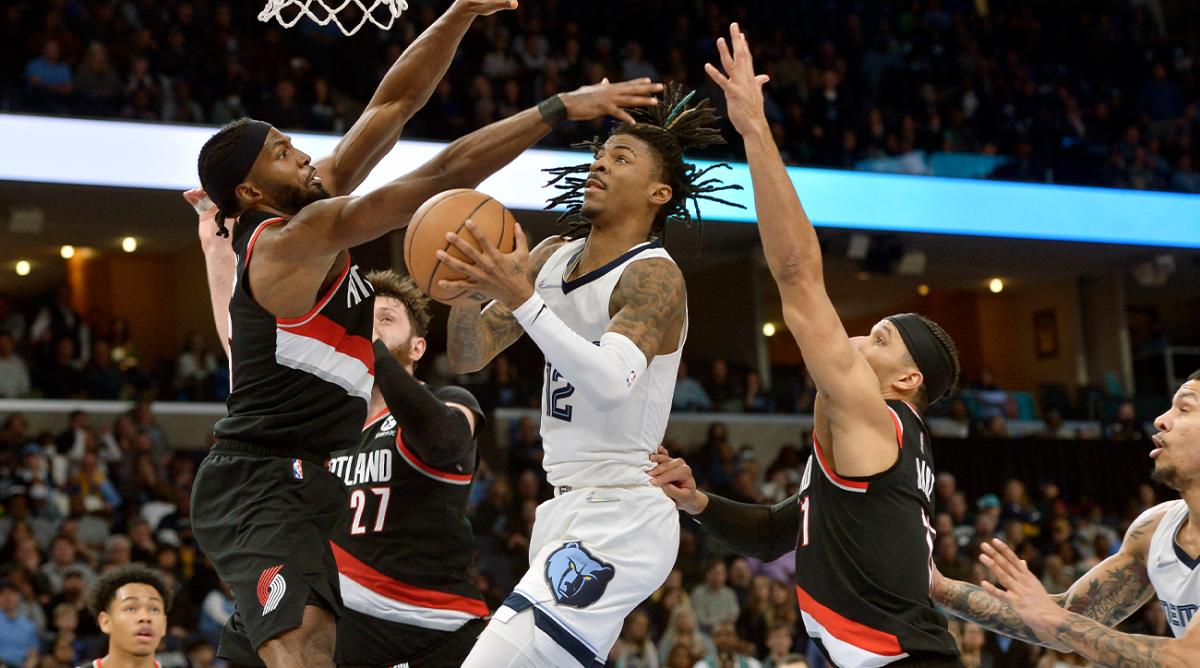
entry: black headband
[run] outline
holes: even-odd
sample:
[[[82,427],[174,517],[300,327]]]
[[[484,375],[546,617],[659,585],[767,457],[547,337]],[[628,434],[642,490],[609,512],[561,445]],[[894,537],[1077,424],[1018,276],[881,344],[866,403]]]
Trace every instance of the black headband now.
[[[916,314],[910,313],[892,316],[887,318],[897,329],[915,363],[923,375],[930,405],[942,398],[950,390],[954,380],[954,372],[946,357],[944,347],[927,324]]]
[[[231,155],[208,183],[202,182],[202,186],[211,200],[218,206],[222,213],[231,212],[237,209],[235,189],[246,179],[262,148],[272,126],[262,121],[248,120],[244,131],[234,147]]]

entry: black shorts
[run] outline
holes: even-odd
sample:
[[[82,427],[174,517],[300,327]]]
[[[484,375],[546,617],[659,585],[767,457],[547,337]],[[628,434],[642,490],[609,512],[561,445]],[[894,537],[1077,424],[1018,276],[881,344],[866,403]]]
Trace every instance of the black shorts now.
[[[460,668],[488,622],[484,619],[473,619],[454,631],[434,631],[382,620],[347,608],[338,623],[336,662],[340,668],[392,668],[399,665],[408,668]]]
[[[342,609],[337,568],[328,539],[346,505],[347,495],[344,485],[317,461],[282,457],[250,445],[220,441],[200,464],[193,487],[191,509],[193,532],[200,549],[210,558],[219,577],[233,589],[236,609],[223,630],[218,655],[241,664],[263,665],[256,652],[268,640],[301,625],[305,605],[320,605],[339,617]]]

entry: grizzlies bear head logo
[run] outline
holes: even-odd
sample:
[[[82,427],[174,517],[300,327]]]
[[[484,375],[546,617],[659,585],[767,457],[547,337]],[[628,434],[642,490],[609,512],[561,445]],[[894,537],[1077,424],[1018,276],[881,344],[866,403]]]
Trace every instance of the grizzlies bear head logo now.
[[[616,573],[614,567],[596,558],[584,548],[581,542],[575,541],[566,543],[553,552],[546,561],[545,576],[549,587],[558,604],[581,608],[587,607],[597,601],[606,589],[608,583]]]

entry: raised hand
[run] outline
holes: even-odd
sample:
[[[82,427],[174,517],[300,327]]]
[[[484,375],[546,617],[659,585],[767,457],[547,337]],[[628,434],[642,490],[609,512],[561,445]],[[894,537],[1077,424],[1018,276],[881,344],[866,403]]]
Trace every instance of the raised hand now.
[[[218,236],[218,228],[215,219],[218,209],[208,197],[203,188],[194,188],[182,193],[183,198],[194,208],[198,215],[198,234],[202,247],[206,249],[213,244],[224,240],[227,246],[229,242]],[[226,224],[232,224],[232,220]]]
[[[516,309],[533,295],[534,289],[528,274],[529,260],[529,250],[527,240],[519,223],[515,225],[516,248],[510,253],[501,253],[485,238],[472,221],[468,220],[465,224],[469,234],[475,239],[478,248],[456,233],[448,232],[445,237],[466,257],[467,261],[460,260],[441,250],[437,252],[436,257],[453,269],[467,275],[465,280],[439,280],[439,287],[446,289],[466,290],[498,301],[511,309]]]
[[[666,449],[659,445],[656,453],[650,455],[650,460],[656,465],[647,472],[651,478],[651,484],[660,488],[681,509],[693,515],[702,512],[707,505],[708,497],[698,490],[690,466],[682,459],[671,458]]]
[[[1055,640],[1055,630],[1065,613],[1050,597],[1039,579],[1030,571],[1026,562],[1018,557],[1009,546],[998,539],[994,539],[990,542],[981,543],[982,553],[980,560],[996,578],[1004,591],[984,580],[981,585],[986,592],[1008,604],[1044,643]]]
[[[748,41],[736,22],[730,26],[730,39],[728,43],[724,38],[717,39],[717,48],[724,74],[710,62],[705,64],[706,73],[725,93],[728,117],[738,132],[743,135],[766,126],[762,88],[770,79],[766,74],[755,74]]]
[[[631,124],[635,123],[634,118],[624,109],[642,107],[651,107],[658,104],[658,99],[655,95],[663,90],[663,84],[653,82],[648,77],[614,84],[606,78],[598,84],[585,86],[571,92],[560,94],[570,120],[581,121],[588,121],[605,116],[611,116],[620,121]]]
[[[456,0],[455,5],[473,14],[481,16],[487,16],[502,11],[518,9],[518,0]]]

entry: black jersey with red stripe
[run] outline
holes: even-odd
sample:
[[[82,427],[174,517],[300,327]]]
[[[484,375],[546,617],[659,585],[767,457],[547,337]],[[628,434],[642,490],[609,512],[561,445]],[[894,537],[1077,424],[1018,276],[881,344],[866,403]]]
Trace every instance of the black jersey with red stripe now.
[[[297,318],[279,319],[264,309],[252,295],[247,273],[256,239],[269,225],[286,224],[285,219],[251,211],[240,218],[233,230],[232,243],[237,259],[234,288],[229,306],[232,386],[227,402],[228,416],[218,421],[214,430],[218,438],[234,440],[284,452],[299,451],[320,455],[352,446],[365,419],[373,381],[374,356],[371,344],[374,291],[348,255],[337,279],[324,290],[309,313]]]
[[[834,663],[842,668],[885,665],[908,658],[918,660],[954,659],[958,653],[944,616],[936,611],[928,593],[932,567],[934,466],[930,437],[919,415],[904,401],[888,400],[887,404],[895,423],[900,452],[897,462],[888,471],[866,478],[839,477],[822,454],[816,439],[801,483],[799,543],[796,554],[797,593],[806,629]]]
[[[338,620],[338,665],[388,665],[410,658],[471,620],[487,616],[489,611],[472,578],[474,563],[474,537],[465,513],[478,454],[473,444],[449,469],[439,469],[424,462],[406,442],[394,416],[386,410],[370,419],[356,448],[333,453],[327,468],[350,489],[349,507],[332,535],[332,547],[339,571],[344,605],[353,612]],[[465,388],[443,387],[431,391],[444,402],[464,406],[476,414],[476,425],[484,424],[477,400]]]

